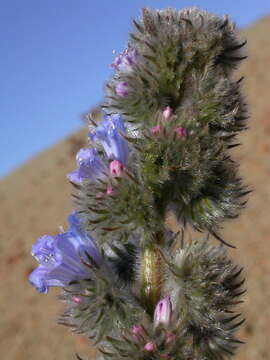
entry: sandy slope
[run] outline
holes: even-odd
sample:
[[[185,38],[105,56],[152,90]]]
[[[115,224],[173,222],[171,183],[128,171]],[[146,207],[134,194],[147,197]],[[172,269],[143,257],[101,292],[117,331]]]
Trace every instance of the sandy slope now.
[[[42,234],[57,234],[59,225],[66,225],[66,218],[72,208],[70,197],[71,188],[65,178],[66,173],[72,170],[75,165],[74,157],[78,149],[83,146],[85,134],[83,130],[33,159],[0,182],[0,202],[1,206],[0,219],[0,277],[1,281],[0,322],[0,347],[3,360],[72,360],[76,351],[94,358],[94,353],[85,339],[71,334],[68,329],[57,325],[54,321],[61,308],[55,299],[58,292],[55,288],[47,295],[39,295],[27,282],[28,273],[37,265],[29,254],[32,243]],[[224,233],[226,240],[236,243],[239,249],[232,251],[234,258],[245,267],[248,291],[243,311],[248,321],[241,331],[241,339],[247,341],[247,345],[243,346],[236,359],[243,360],[255,360],[270,359],[269,341],[270,331],[270,308],[269,304],[270,292],[270,263],[269,258],[270,242],[270,186],[269,182],[270,168],[270,102],[268,98],[270,93],[270,73],[269,69],[270,59],[270,16],[255,24],[243,33],[243,38],[248,38],[250,58],[242,67],[239,75],[245,74],[244,90],[247,95],[252,115],[249,131],[241,137],[242,147],[233,154],[241,161],[241,171],[247,182],[254,190],[247,208],[240,219],[226,224]]]

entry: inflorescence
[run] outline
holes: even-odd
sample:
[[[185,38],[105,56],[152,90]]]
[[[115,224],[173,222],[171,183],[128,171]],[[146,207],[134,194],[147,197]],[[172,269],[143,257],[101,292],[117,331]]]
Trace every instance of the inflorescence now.
[[[224,244],[234,247],[219,235],[224,221],[238,217],[246,202],[245,197],[249,192],[238,174],[238,164],[232,159],[230,150],[238,144],[234,142],[238,133],[246,128],[246,106],[240,92],[240,81],[232,80],[231,73],[237,63],[245,58],[241,51],[245,43],[239,42],[233,25],[227,18],[223,19],[196,8],[177,11],[172,9],[156,10],[143,9],[142,19],[134,22],[127,49],[116,57],[112,65],[114,73],[107,85],[107,93],[103,106],[104,119],[98,123],[90,118],[88,139],[89,147],[79,150],[76,159],[78,168],[66,176],[75,189],[74,198],[75,211],[69,216],[69,229],[55,236],[42,236],[32,248],[32,254],[40,264],[29,276],[30,283],[40,292],[47,293],[51,286],[62,287],[61,299],[66,303],[66,310],[58,322],[68,326],[75,332],[89,337],[98,347],[104,359],[135,359],[219,360],[233,355],[240,342],[234,334],[243,321],[235,309],[242,301],[238,299],[244,292],[241,271],[227,256]],[[181,232],[171,232],[166,221],[169,211],[177,219]],[[187,226],[205,234],[201,239],[186,240],[185,233]],[[213,245],[209,239],[209,234],[219,240],[219,244]]]

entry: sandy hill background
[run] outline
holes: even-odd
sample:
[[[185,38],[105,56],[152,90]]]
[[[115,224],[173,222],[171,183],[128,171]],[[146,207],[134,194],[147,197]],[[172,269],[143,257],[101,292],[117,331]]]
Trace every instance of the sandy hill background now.
[[[74,335],[66,328],[56,324],[55,320],[60,311],[61,306],[56,300],[58,289],[51,289],[48,295],[39,295],[27,282],[28,275],[36,265],[30,254],[31,245],[42,234],[56,234],[60,225],[66,226],[66,218],[72,208],[70,197],[71,188],[64,175],[75,168],[75,153],[84,145],[85,131],[82,130],[27,163],[0,182],[0,282],[1,286],[0,311],[0,340],[1,358],[7,360],[68,360],[75,359],[75,352],[88,355],[89,359],[95,359],[94,352],[85,339]],[[269,339],[270,335],[270,212],[270,77],[270,17],[266,17],[243,32],[242,37],[248,40],[249,59],[241,66],[238,76],[245,75],[244,88],[251,110],[250,130],[241,136],[242,146],[233,154],[241,163],[241,173],[254,190],[247,207],[240,219],[226,224],[224,233],[225,239],[236,244],[238,249],[231,252],[236,260],[245,267],[248,291],[243,311],[247,319],[246,323],[240,332],[241,339],[247,342],[241,349],[235,359],[242,360],[257,360],[270,359]]]

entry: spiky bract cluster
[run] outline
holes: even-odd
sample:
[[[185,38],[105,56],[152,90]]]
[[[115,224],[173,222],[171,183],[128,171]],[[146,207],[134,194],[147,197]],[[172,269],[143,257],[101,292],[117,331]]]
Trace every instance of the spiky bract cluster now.
[[[89,263],[82,260],[89,270],[89,278],[71,282],[69,286],[65,287],[60,297],[67,305],[65,313],[59,318],[59,323],[71,327],[74,332],[78,334],[83,334],[96,343],[98,343],[107,336],[117,333],[127,327],[131,327],[143,318],[144,310],[128,286],[126,284],[132,280],[132,273],[121,275],[121,263],[125,255],[131,262],[128,266],[132,268],[132,259],[134,255],[134,249],[129,247],[128,252],[124,249],[114,248],[114,253],[107,255],[103,254],[103,263],[101,266],[94,263],[92,258],[88,256]],[[119,255],[121,257],[118,262]],[[116,266],[112,265],[116,262]],[[128,271],[126,266],[125,271]]]
[[[223,221],[238,216],[245,203],[241,198],[247,193],[237,174],[237,165],[231,160],[228,150],[237,145],[234,141],[237,133],[246,128],[245,121],[247,117],[245,106],[239,89],[240,81],[234,81],[231,77],[231,72],[240,60],[246,58],[241,53],[241,48],[246,44],[239,42],[233,25],[227,18],[223,19],[195,8],[178,11],[171,9],[154,11],[147,9],[143,10],[142,20],[138,22],[134,21],[135,31],[130,34],[129,48],[137,53],[136,62],[131,69],[119,68],[107,86],[108,90],[107,102],[103,105],[107,112],[123,113],[126,120],[139,129],[139,135],[135,139],[130,139],[137,153],[137,168],[140,172],[138,178],[140,189],[152,192],[155,204],[161,208],[171,206],[180,220],[191,224],[196,229],[209,232],[216,235]],[[163,110],[169,107],[172,113],[167,121],[162,118]],[[125,93],[116,90],[119,83],[124,84],[129,90]],[[185,133],[182,137],[177,136],[177,129],[184,129]],[[153,136],[150,130],[158,126],[160,131]]]
[[[85,220],[85,225],[88,229],[97,233],[97,239],[100,246],[107,242],[112,243],[113,238],[123,243],[127,243],[131,235],[139,237],[145,242],[153,241],[153,235],[157,230],[164,231],[164,214],[159,214],[155,206],[154,198],[151,192],[144,189],[133,175],[127,170],[124,177],[118,178],[108,177],[104,180],[99,180],[95,183],[85,181],[82,185],[76,185],[78,191],[76,196],[76,204],[79,212]],[[105,194],[109,185],[113,190],[112,194],[101,196],[97,194]]]
[[[137,334],[127,329],[118,333],[118,336],[109,336],[100,348],[105,358],[120,359],[128,358],[149,360],[166,358],[173,359],[218,360],[234,354],[235,350],[241,342],[233,335],[244,320],[239,320],[240,314],[234,314],[234,309],[240,303],[239,298],[244,292],[242,288],[244,280],[240,279],[241,270],[227,257],[225,249],[221,246],[212,246],[207,239],[193,242],[182,241],[180,247],[176,247],[174,242],[172,246],[174,250],[175,256],[166,256],[163,252],[162,256],[167,264],[164,268],[166,281],[163,290],[163,296],[169,293],[173,303],[173,313],[168,324],[155,324],[152,317],[147,314],[142,318],[141,331]],[[151,350],[147,349],[146,344],[152,345]]]
[[[246,291],[242,289],[245,280],[240,278],[242,269],[234,265],[232,261],[227,257],[225,250],[222,246],[212,246],[207,239],[206,240],[187,242],[182,242],[181,247],[171,259],[166,260],[169,267],[168,279],[166,285],[174,294],[171,298],[177,298],[179,302],[179,311],[182,315],[187,331],[193,336],[193,343],[195,347],[209,359],[219,359],[221,355],[233,355],[239,341],[234,337],[235,330],[242,324],[244,320],[237,321],[241,314],[234,314],[234,308],[241,302],[238,298]]]
[[[206,134],[193,135],[182,141],[177,139],[173,129],[173,121],[163,129],[168,135],[152,139],[147,137],[146,143],[141,148],[140,161],[142,181],[149,191],[155,194],[156,204],[162,209],[173,209],[178,219],[182,224],[189,223],[196,229],[200,231],[208,231],[216,236],[221,223],[226,219],[231,219],[238,216],[245,203],[242,198],[248,193],[237,174],[237,166],[225,152],[224,147],[220,142]]]
[[[200,359],[195,357],[191,347],[188,343],[189,340],[181,326],[177,326],[175,322],[171,329],[165,329],[164,327],[154,328],[152,323],[146,320],[145,319],[143,327],[144,335],[136,336],[129,330],[118,339],[110,337],[107,338],[107,342],[99,348],[105,359],[121,360],[123,359],[146,360],[159,360],[165,358],[184,360],[189,359],[199,360]],[[148,351],[144,346],[154,344],[153,351]]]
[[[171,9],[153,11],[144,8],[142,20],[138,22],[134,21],[136,31],[130,34],[129,46],[136,49],[140,56],[133,71],[118,71],[108,85],[110,96],[105,106],[117,112],[123,112],[129,121],[151,126],[155,125],[156,114],[167,106],[171,106],[181,124],[196,131],[209,124],[216,124],[224,127],[225,131],[238,131],[237,117],[243,115],[244,105],[238,90],[238,83],[230,80],[229,76],[231,71],[239,61],[245,58],[239,52],[244,43],[240,44],[233,25],[227,18],[223,19],[196,8],[179,11]],[[130,91],[129,96],[116,96],[115,85],[120,80],[127,81]]]

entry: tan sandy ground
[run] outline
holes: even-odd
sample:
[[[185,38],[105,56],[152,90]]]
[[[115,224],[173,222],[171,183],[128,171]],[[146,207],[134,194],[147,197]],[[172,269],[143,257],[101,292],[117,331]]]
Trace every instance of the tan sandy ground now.
[[[55,320],[60,311],[60,304],[55,300],[59,290],[53,288],[48,295],[39,295],[27,282],[28,275],[37,264],[29,254],[32,243],[43,234],[57,234],[59,225],[66,225],[66,219],[72,208],[70,197],[71,188],[64,176],[75,167],[74,157],[78,149],[83,146],[85,135],[83,131],[67,139],[53,148],[41,154],[0,182],[0,202],[1,206],[0,219],[0,278],[1,284],[0,319],[0,339],[1,359],[10,360],[72,360],[76,351],[94,359],[94,351],[83,337],[74,336],[67,328],[55,324]],[[235,359],[242,360],[257,360],[270,359],[269,341],[270,337],[269,323],[270,319],[270,282],[269,278],[270,270],[269,252],[270,248],[270,183],[270,69],[270,16],[260,21],[243,33],[243,37],[248,39],[250,56],[239,72],[246,75],[244,85],[252,115],[250,130],[241,136],[242,147],[233,154],[241,161],[241,173],[254,190],[247,207],[240,219],[226,224],[224,233],[225,239],[236,244],[239,249],[231,251],[237,262],[245,267],[248,291],[243,311],[247,319],[246,324],[240,332],[241,339],[248,342],[242,347]]]

